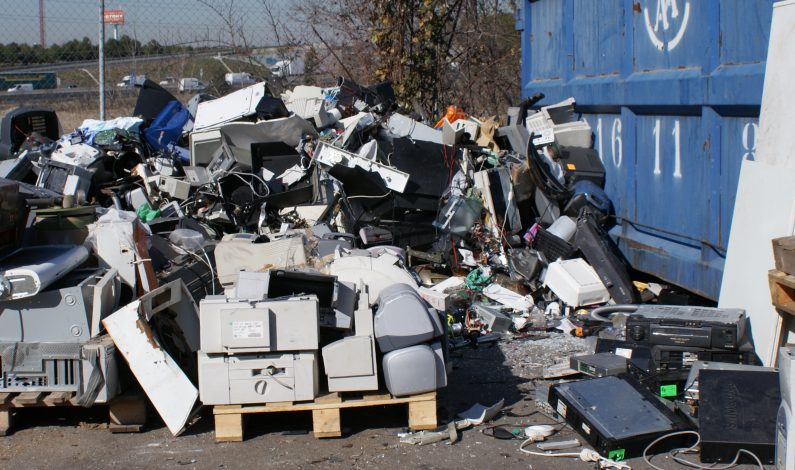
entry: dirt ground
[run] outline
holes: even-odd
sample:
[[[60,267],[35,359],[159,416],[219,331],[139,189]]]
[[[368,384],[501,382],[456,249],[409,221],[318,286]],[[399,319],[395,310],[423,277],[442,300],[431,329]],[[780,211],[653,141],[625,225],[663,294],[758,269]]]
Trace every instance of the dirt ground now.
[[[212,415],[206,409],[203,417],[180,437],[173,437],[153,413],[145,432],[134,434],[112,434],[105,428],[106,412],[101,406],[89,410],[69,408],[25,409],[16,415],[12,434],[0,439],[0,468],[13,469],[78,468],[84,470],[114,467],[122,469],[164,468],[195,469],[261,468],[321,468],[446,469],[593,469],[595,465],[572,458],[554,458],[525,455],[518,450],[521,440],[499,440],[484,434],[477,428],[463,431],[457,444],[438,443],[420,447],[399,443],[397,434],[406,430],[406,411],[403,406],[342,410],[343,438],[316,440],[311,434],[311,416],[309,412],[248,415],[245,425],[245,441],[241,443],[214,443]],[[440,393],[438,415],[440,425],[446,423],[457,413],[478,402],[489,406],[503,398],[512,415],[530,415],[521,417],[504,414],[494,423],[510,423],[519,428],[532,424],[555,424],[551,419],[538,412],[533,400],[536,388],[545,384],[537,379],[546,365],[593,346],[589,341],[553,333],[548,339],[507,341],[453,352],[454,369],[447,389]],[[659,455],[653,462],[666,469],[684,468]],[[580,437],[566,427],[551,439]],[[641,459],[627,461],[633,469],[650,469]]]

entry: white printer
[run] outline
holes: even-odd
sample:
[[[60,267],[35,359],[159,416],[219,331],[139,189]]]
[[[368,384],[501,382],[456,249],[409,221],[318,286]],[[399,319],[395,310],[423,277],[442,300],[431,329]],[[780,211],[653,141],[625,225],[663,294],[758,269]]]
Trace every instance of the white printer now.
[[[228,299],[224,296],[208,296],[200,302],[201,351],[208,354],[234,354],[256,352],[318,350],[319,341],[319,325],[318,298],[312,295],[279,300],[248,301],[244,300]]]
[[[318,395],[318,360],[317,351],[265,354],[250,354],[241,356],[209,355],[202,352],[198,353],[199,387],[201,401],[206,405],[241,404],[312,400]]]

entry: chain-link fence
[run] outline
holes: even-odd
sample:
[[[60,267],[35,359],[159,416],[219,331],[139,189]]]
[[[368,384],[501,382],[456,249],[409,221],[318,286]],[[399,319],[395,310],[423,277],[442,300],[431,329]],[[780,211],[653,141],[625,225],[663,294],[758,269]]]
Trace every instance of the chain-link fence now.
[[[134,85],[148,78],[177,94],[181,90],[194,93],[202,89],[214,94],[223,94],[230,86],[264,78],[270,74],[269,69],[284,55],[284,50],[277,48],[279,35],[275,33],[275,25],[290,23],[285,14],[292,1],[246,0],[104,0],[104,30],[105,82],[108,118],[129,113],[136,93]],[[21,103],[46,105],[57,110],[67,129],[71,123],[71,113],[78,119],[98,116],[100,75],[98,66],[101,0],[0,0],[3,13],[0,18],[0,113]]]
[[[440,78],[432,94],[437,103],[431,109],[431,114],[447,104],[459,104],[484,115],[499,113],[518,99],[519,41],[512,22],[516,3],[508,0],[400,0],[396,2],[345,0],[0,0],[0,115],[19,104],[47,106],[57,111],[65,129],[71,129],[85,118],[99,118],[100,85],[99,54],[101,7],[104,3],[106,118],[130,114],[137,93],[134,85],[148,79],[162,85],[182,100],[201,90],[217,96],[256,80],[268,80],[274,92],[299,83],[331,85],[339,75],[367,85],[383,79],[409,83],[419,64],[430,59],[440,64],[424,71]],[[414,2],[429,11],[446,12],[441,27],[445,34],[421,36],[440,39],[439,44],[416,51],[419,30],[425,22],[413,9]],[[403,104],[415,110],[429,109],[425,90],[409,90]],[[273,75],[286,60],[292,64]]]

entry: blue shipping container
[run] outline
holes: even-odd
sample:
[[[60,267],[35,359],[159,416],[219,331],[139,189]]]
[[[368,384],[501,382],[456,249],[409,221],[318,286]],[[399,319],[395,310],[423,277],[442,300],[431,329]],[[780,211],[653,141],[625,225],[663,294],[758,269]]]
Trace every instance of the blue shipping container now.
[[[546,95],[543,106],[574,96],[578,112],[594,129],[594,142],[607,171],[606,190],[615,207],[618,224],[610,232],[633,267],[712,299],[718,299],[741,161],[754,158],[773,0],[526,0],[518,15],[516,28],[522,32],[522,80],[524,97],[540,92]]]

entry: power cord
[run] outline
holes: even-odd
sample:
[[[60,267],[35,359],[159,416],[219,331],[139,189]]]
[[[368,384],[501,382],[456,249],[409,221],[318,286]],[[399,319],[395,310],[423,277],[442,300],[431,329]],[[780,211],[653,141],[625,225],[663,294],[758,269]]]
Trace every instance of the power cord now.
[[[738,465],[741,454],[745,454],[751,456],[757,464],[760,470],[764,470],[764,467],[760,459],[753,453],[745,449],[739,449],[736,454],[732,462],[722,466],[716,466],[713,464],[705,466],[698,463],[687,460],[678,456],[678,454],[691,453],[696,453],[701,442],[701,437],[698,432],[689,430],[671,433],[660,437],[649,444],[644,450],[642,455],[645,463],[656,470],[666,470],[653,464],[648,456],[648,452],[653,446],[666,439],[677,436],[686,435],[693,435],[697,437],[696,441],[692,446],[685,448],[679,448],[672,450],[669,454],[673,460],[682,465],[701,470],[724,470],[732,468]]]
[[[519,450],[523,453],[536,456],[551,457],[571,457],[578,458],[585,462],[595,462],[599,464],[600,468],[609,468],[631,470],[630,466],[624,463],[615,461],[602,456],[597,452],[591,449],[585,448],[578,452],[554,453],[537,452],[524,449],[527,444],[534,442],[533,438],[530,438],[521,443]]]

